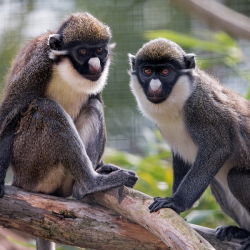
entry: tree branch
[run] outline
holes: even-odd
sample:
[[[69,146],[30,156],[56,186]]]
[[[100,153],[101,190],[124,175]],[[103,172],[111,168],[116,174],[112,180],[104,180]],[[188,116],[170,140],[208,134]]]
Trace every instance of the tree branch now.
[[[67,199],[46,195],[29,193],[11,186],[5,185],[5,196],[0,201],[0,225],[21,230],[38,237],[49,239],[57,243],[81,247],[96,249],[122,249],[126,250],[135,249],[155,249],[155,245],[162,249],[168,249],[164,243],[159,239],[140,226],[123,218],[118,214],[101,206],[93,204],[92,205],[71,199]]]
[[[250,40],[250,19],[247,17],[213,0],[174,0],[172,2],[177,4],[180,8],[185,9],[207,22],[215,28],[219,28],[225,31],[231,35],[235,37],[241,37]]]
[[[175,212],[170,209],[163,209],[156,213],[150,214],[147,207],[152,202],[152,198],[137,191],[124,187],[117,188],[103,193],[96,193],[87,197],[88,203],[46,195],[29,193],[11,186],[5,185],[6,194],[0,201],[0,225],[17,229],[31,234],[40,237],[46,238],[58,243],[75,246],[96,249],[169,249],[168,245],[173,249],[213,249],[210,244],[199,235],[180,217]],[[213,238],[215,241],[213,243],[216,249],[237,249],[240,245],[234,245],[224,242],[230,245],[223,244],[224,248],[217,245],[219,241],[215,239],[214,233],[209,239]],[[122,215],[95,204],[88,204],[94,201],[106,206],[120,213]],[[130,222],[127,218],[137,223]],[[206,231],[203,236],[207,237]]]
[[[225,241],[222,242],[215,237],[215,230],[195,225],[190,225],[171,209],[162,209],[155,213],[149,214],[148,206],[153,202],[153,198],[140,192],[123,186],[119,188],[113,189],[107,192],[101,192],[90,195],[96,202],[117,212],[130,220],[135,222],[141,225],[153,234],[160,238],[164,242],[172,249],[210,249],[231,250],[235,250],[240,248],[239,240]],[[205,238],[201,238],[200,235],[195,232],[195,230],[203,236]],[[213,248],[210,244],[211,244],[215,247]]]

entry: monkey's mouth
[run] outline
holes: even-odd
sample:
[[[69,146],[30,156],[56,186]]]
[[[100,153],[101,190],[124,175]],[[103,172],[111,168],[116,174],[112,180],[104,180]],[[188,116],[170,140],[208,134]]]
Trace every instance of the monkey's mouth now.
[[[166,98],[165,97],[157,96],[147,96],[147,99],[152,102],[156,104],[163,102]]]
[[[82,75],[87,79],[93,81],[97,81],[100,77],[102,72],[97,72],[93,74],[88,74]]]

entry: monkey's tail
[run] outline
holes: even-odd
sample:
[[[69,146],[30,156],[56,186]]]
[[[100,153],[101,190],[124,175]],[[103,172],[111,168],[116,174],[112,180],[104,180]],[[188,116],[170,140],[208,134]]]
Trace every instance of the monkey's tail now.
[[[55,243],[52,242],[38,237],[36,239],[36,249],[39,250],[55,250]]]

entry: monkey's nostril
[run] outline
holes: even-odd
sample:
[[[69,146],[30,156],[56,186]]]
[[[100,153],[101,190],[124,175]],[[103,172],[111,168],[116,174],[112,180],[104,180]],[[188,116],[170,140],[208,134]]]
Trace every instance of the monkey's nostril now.
[[[91,65],[89,65],[89,68],[90,72],[95,73],[100,71],[100,67],[95,67]]]

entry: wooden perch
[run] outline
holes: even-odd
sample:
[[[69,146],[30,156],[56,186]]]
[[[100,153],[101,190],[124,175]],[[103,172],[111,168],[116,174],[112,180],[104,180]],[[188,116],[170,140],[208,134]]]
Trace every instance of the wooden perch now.
[[[88,203],[78,201],[71,199],[65,199],[47,195],[29,193],[11,186],[5,185],[6,194],[0,201],[0,225],[20,230],[36,236],[46,238],[58,243],[75,246],[96,249],[159,249],[214,249],[204,238],[206,238],[213,244],[216,249],[238,249],[240,245],[230,242],[221,242],[215,238],[213,232],[207,233],[205,228],[199,227],[197,231],[203,232],[203,238],[191,228],[183,219],[170,209],[161,209],[159,212],[150,214],[147,207],[152,202],[152,198],[135,190],[124,187],[116,188],[110,191],[97,193],[87,196]],[[105,208],[96,204],[89,204],[90,201],[96,202],[109,208]]]
[[[212,26],[216,28],[219,28],[225,31],[235,37],[241,37],[250,40],[250,18],[247,17],[223,5],[216,1],[212,0],[206,1],[208,0],[174,0],[173,3],[176,4],[183,9],[185,9],[207,22]]]

